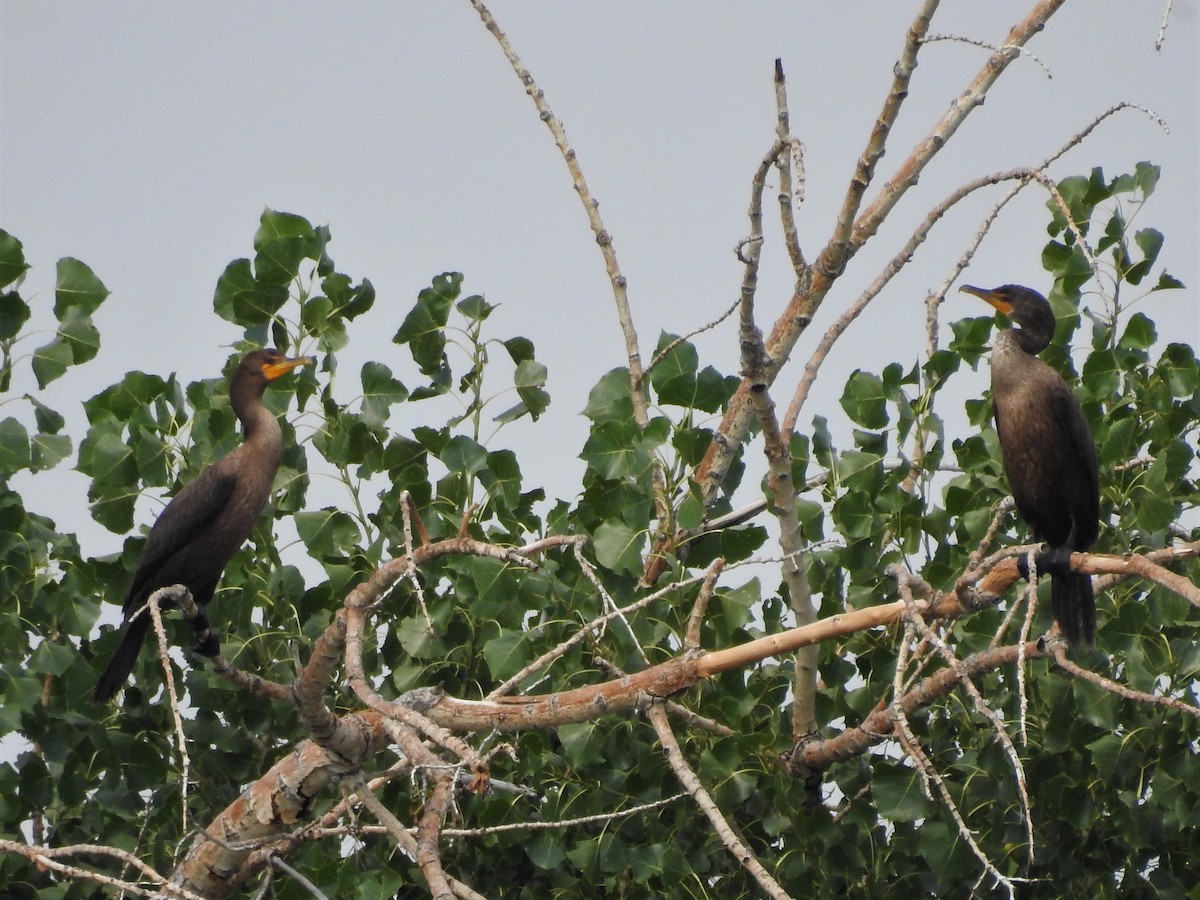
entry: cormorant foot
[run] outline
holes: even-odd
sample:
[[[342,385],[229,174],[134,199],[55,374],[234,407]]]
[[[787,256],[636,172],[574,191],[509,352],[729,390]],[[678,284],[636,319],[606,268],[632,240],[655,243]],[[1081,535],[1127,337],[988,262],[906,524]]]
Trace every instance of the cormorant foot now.
[[[197,635],[197,643],[194,650],[199,654],[206,657],[214,657],[220,655],[220,643],[219,634],[214,631],[206,629],[206,633],[202,635]]]

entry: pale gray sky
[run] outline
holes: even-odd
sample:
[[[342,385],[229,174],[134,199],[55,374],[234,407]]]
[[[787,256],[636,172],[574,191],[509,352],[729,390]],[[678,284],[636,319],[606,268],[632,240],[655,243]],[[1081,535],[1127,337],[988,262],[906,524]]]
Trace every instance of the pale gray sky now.
[[[493,336],[527,335],[549,368],[553,402],[547,424],[511,428],[498,442],[521,451],[528,480],[569,499],[578,484],[587,392],[603,372],[625,361],[607,278],[562,160],[498,47],[468,3],[0,2],[0,225],[22,240],[33,270],[26,284],[49,307],[55,259],[69,254],[89,263],[113,293],[96,317],[104,345],[97,361],[54,384],[48,402],[66,412],[130,368],[195,379],[216,374],[239,331],[211,314],[213,287],[228,261],[247,254],[263,206],[299,213],[332,229],[331,253],[342,272],[374,281],[380,299],[357,332],[343,372],[376,357],[405,375],[404,356],[388,342],[419,289],[444,270],[463,271],[467,288],[502,306],[491,321]],[[560,3],[495,0],[493,12],[562,119],[615,241],[646,354],[662,328],[683,333],[715,317],[736,298],[741,272],[732,250],[746,231],[750,176],[774,138],[773,60],[781,56],[788,77],[793,130],[806,145],[807,186],[799,233],[811,259],[831,233],[835,211],[886,91],[915,2]],[[1143,104],[1167,119],[1169,135],[1137,111],[1114,116],[1051,170],[1054,178],[1102,167],[1110,177],[1148,158],[1164,168],[1159,192],[1138,221],[1166,232],[1162,262],[1189,290],[1155,295],[1141,306],[1171,339],[1197,341],[1197,3],[1176,0],[1162,51],[1153,49],[1164,4],[1070,0],[1028,48],[1039,60],[1016,61],[837,285],[779,384],[782,403],[824,327],[869,283],[926,211],[960,182],[987,172],[1040,162],[1103,110],[1122,100]],[[953,212],[838,347],[805,414],[840,415],[835,402],[848,371],[919,359],[925,293],[941,282],[1000,190],[982,193]],[[986,49],[941,41],[923,49],[907,103],[876,175],[881,184],[986,60]],[[968,274],[974,284],[1021,282],[1048,288],[1039,260],[1046,218],[1043,193],[1034,188],[1007,210]],[[999,43],[1033,1],[942,4],[931,31]],[[790,271],[777,241],[768,240],[758,308],[765,328],[790,296]],[[85,479],[55,472],[51,514],[72,531],[86,518]],[[736,372],[737,335],[731,324],[699,340],[703,361]],[[946,320],[984,312],[977,301],[956,294],[943,309]]]

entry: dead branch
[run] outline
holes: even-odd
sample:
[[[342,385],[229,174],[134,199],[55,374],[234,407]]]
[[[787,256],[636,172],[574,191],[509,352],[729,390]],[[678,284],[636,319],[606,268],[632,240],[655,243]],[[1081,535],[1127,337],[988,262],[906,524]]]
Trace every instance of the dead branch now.
[[[244,866],[253,845],[247,846],[244,842],[284,836],[288,828],[306,817],[315,799],[338,778],[357,773],[364,762],[388,744],[381,716],[370,711],[346,716],[346,730],[358,735],[357,747],[345,743],[336,754],[311,740],[301,742],[296,749],[243,791],[237,800],[215,817],[208,827],[196,838],[171,877],[171,884],[212,900],[228,896],[253,872]]]
[[[847,195],[832,238],[813,265],[811,283],[796,292],[765,343],[771,359],[781,362],[790,356],[794,346],[847,262],[876,231],[910,186],[916,184],[923,170],[976,107],[982,104],[988,90],[1028,40],[1043,28],[1046,21],[1066,0],[1041,0],[1024,20],[1014,27],[1003,44],[1005,52],[994,54],[922,142],[913,149],[868,208],[854,216],[869,179],[870,169],[887,134],[893,107],[898,112],[900,96],[907,84],[906,60],[915,65],[916,54],[929,23],[920,17],[931,13],[936,4],[929,2],[910,28],[897,69],[897,80],[887,101]],[[748,382],[744,381],[730,402],[715,439],[697,470],[696,480],[701,484],[706,502],[712,500],[737,452],[753,418]]]
[[[888,566],[888,574],[897,580],[898,588],[906,605],[906,622],[911,622],[914,627],[942,657],[946,665],[958,672],[962,686],[970,699],[976,712],[990,723],[997,738],[1009,759],[1012,768],[1020,802],[1030,861],[1034,859],[1034,841],[1032,811],[1027,788],[1027,777],[1018,753],[1006,729],[1002,716],[990,706],[971,679],[967,676],[962,662],[938,632],[928,625],[912,594],[914,578],[900,565]],[[903,723],[903,707],[898,707],[899,721]],[[1023,666],[1025,660],[1019,656],[1018,667]]]
[[[441,829],[453,798],[453,778],[443,776],[438,779],[421,815],[418,826],[417,849],[417,861],[427,880],[433,900],[448,900],[453,894],[442,866],[439,849],[439,838]]]
[[[1046,658],[1048,651],[1042,641],[1032,641],[1022,649],[1013,645],[982,651],[962,659],[961,669],[943,668],[936,671],[899,699],[896,704],[876,709],[857,726],[846,729],[832,738],[802,742],[784,761],[794,775],[802,768],[812,771],[823,771],[833,764],[861,754],[869,748],[892,738],[895,734],[896,708],[910,716],[918,710],[935,702],[955,688],[962,677],[975,678],[993,670],[1014,664],[1022,651],[1027,659]]]
[[[1146,693],[1129,688],[1072,662],[1066,655],[1066,647],[1060,643],[1052,647],[1051,651],[1056,663],[1065,670],[1109,692],[1136,702],[1161,705],[1178,712],[1200,718],[1200,708],[1173,697]]]
[[[486,28],[494,36],[537,110],[540,118],[550,131],[570,173],[572,181],[587,214],[589,223],[602,254],[613,292],[620,324],[625,338],[635,422],[644,427],[648,424],[647,401],[638,339],[627,297],[627,280],[620,270],[612,240],[598,211],[599,203],[591,194],[575,151],[568,142],[562,123],[554,114],[535,80],[482,0],[470,0]]]
[[[661,704],[652,700],[646,704],[645,711],[662,744],[664,755],[681,784],[709,819],[716,833],[731,854],[755,879],[767,895],[778,900],[790,900],[789,896],[759,862],[749,847],[739,839],[697,776],[687,764],[683,757],[682,750],[671,728],[669,720]]]
[[[57,847],[30,846],[16,841],[0,838],[0,852],[23,856],[40,868],[55,871],[72,880],[85,880],[142,896],[152,897],[164,894],[184,900],[207,900],[199,894],[169,884],[165,878],[131,853],[118,848],[99,845],[72,845]],[[154,888],[145,888],[139,884],[60,862],[59,858],[83,855],[109,856],[121,860],[125,866],[138,870],[146,880],[154,884]]]
[[[695,650],[700,648],[700,633],[703,620],[706,614],[708,605],[715,590],[716,582],[724,568],[726,561],[722,558],[717,558],[710,566],[706,573],[687,621],[683,645],[686,650]]]
[[[804,279],[808,266],[798,239],[795,217],[795,204],[802,201],[804,192],[803,144],[791,134],[786,85],[781,58],[775,60],[775,86],[777,113],[776,135],[778,140],[786,145],[790,152],[778,154],[775,162],[780,178],[779,200],[784,242],[798,281]],[[793,165],[799,169],[799,186],[793,189]]]

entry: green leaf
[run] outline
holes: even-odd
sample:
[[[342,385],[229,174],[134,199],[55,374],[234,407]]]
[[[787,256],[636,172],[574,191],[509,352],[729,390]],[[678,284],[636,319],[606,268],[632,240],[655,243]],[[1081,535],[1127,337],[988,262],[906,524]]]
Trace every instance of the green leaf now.
[[[81,444],[78,465],[79,470],[90,476],[98,483],[133,487],[137,483],[138,474],[134,459],[134,452],[124,437],[122,423],[112,420],[103,420],[92,427]]]
[[[401,647],[412,657],[416,659],[426,659],[441,655],[445,652],[442,642],[438,640],[436,635],[429,630],[429,626],[424,617],[419,615],[404,618],[397,629],[397,634]]]
[[[25,395],[25,399],[29,401],[33,407],[37,426],[40,431],[50,434],[56,434],[63,428],[65,421],[63,416],[31,395]]]
[[[543,389],[548,375],[546,367],[534,359],[520,361],[514,374],[514,383],[518,394],[526,410],[535,422],[548,407],[551,396]]]
[[[603,477],[610,480],[638,474],[648,462],[645,452],[640,450],[635,427],[631,418],[622,422],[608,421],[594,427],[579,455],[589,466]]]
[[[487,303],[481,295],[471,295],[458,302],[456,308],[466,319],[476,322],[483,322],[497,306]]]
[[[995,320],[993,316],[961,319],[951,323],[951,329],[954,336],[950,342],[948,350],[961,358],[971,366],[975,365],[987,347]]]
[[[64,374],[73,361],[73,355],[70,345],[57,336],[51,341],[35,350],[31,365],[39,387],[43,389],[49,384]]]
[[[520,503],[521,473],[516,454],[509,449],[487,453],[486,466],[480,473],[480,480],[489,493],[493,497],[509,509],[516,509]]]
[[[1159,280],[1151,290],[1152,291],[1175,289],[1179,289],[1186,286],[1181,281],[1165,272],[1160,273]]]
[[[313,557],[319,559],[345,559],[357,545],[361,539],[359,528],[353,519],[345,513],[330,507],[319,510],[295,513],[294,520],[298,535]]]
[[[359,285],[352,287],[350,277],[335,272],[326,276],[321,283],[321,288],[334,306],[334,314],[347,320],[351,320],[367,312],[373,307],[376,295],[374,287],[368,279],[363,279]]]
[[[308,221],[301,216],[265,209],[260,219],[260,226],[254,237],[255,257],[254,266],[255,280],[262,285],[286,285],[298,275],[300,263],[306,258],[319,259],[324,243]]]
[[[1142,251],[1146,262],[1151,265],[1156,261],[1164,242],[1164,238],[1161,232],[1152,228],[1139,229],[1135,234],[1135,242]]]
[[[5,230],[0,229],[0,287],[6,287],[18,280],[29,268],[24,256],[22,243]]]
[[[705,511],[703,501],[693,493],[689,493],[678,508],[676,516],[676,523],[679,528],[686,530],[697,528],[703,522]]]
[[[8,417],[0,422],[0,473],[13,473],[30,467],[32,461],[29,435],[24,425],[14,418]]]
[[[596,423],[611,421],[627,422],[632,420],[633,413],[628,372],[625,368],[616,368],[605,374],[591,391],[583,414]]]
[[[1142,160],[1135,165],[1134,181],[1137,188],[1142,192],[1143,198],[1149,198],[1154,192],[1161,174],[1161,167]]]
[[[285,285],[259,283],[253,274],[250,261],[243,258],[230,263],[219,278],[214,296],[214,310],[221,318],[244,327],[261,326],[268,322],[287,300],[289,291]]]
[[[605,743],[603,735],[597,725],[591,722],[580,724],[569,724],[561,726],[557,729],[562,745],[564,754],[574,767],[581,767],[603,763],[605,758]]]
[[[86,313],[78,305],[66,308],[54,339],[33,352],[32,368],[39,385],[43,388],[65,373],[67,367],[92,360],[100,349],[99,333]]]
[[[445,341],[443,330],[448,322],[449,312],[453,303],[459,295],[463,278],[460,273],[444,273],[434,279],[431,287],[421,290],[416,303],[393,338],[393,343],[408,344],[414,360],[425,376],[436,376],[441,374],[445,365],[444,353]]]
[[[934,806],[924,794],[920,777],[914,768],[881,763],[876,767],[872,781],[872,794],[877,810],[882,817],[893,822],[910,822],[929,817],[934,811]]]
[[[534,345],[528,338],[518,336],[502,342],[513,362],[519,364],[525,361],[534,359],[535,354]]]
[[[687,407],[691,405],[696,392],[696,373],[698,366],[698,354],[693,345],[686,341],[682,341],[674,346],[664,358],[658,361],[650,373],[650,381],[660,403]],[[660,336],[656,354],[660,353],[675,340],[676,336],[663,332]]]
[[[409,395],[404,385],[392,376],[392,370],[385,365],[375,362],[367,362],[361,370],[361,379],[363,391],[362,408],[363,421],[369,426],[381,426],[389,419],[391,405],[404,401]]]
[[[260,217],[260,224],[253,240],[253,246],[257,250],[274,240],[299,237],[312,241],[316,236],[313,227],[307,219],[298,215],[272,210],[266,207]]]
[[[72,443],[71,438],[65,435],[48,434],[39,432],[32,437],[30,444],[32,453],[31,467],[34,472],[50,469],[54,467],[71,453]]]
[[[7,341],[16,337],[29,318],[31,313],[29,307],[16,291],[0,293],[0,341]]]
[[[732,396],[740,383],[740,379],[731,376],[727,378],[723,376],[712,366],[707,366],[697,374],[695,395],[693,401],[695,408],[708,413],[715,413],[723,409],[725,405]]]
[[[857,369],[847,382],[840,403],[852,421],[867,428],[878,429],[885,427],[889,421],[885,407],[885,392],[881,379],[874,375]]]
[[[66,673],[77,659],[77,651],[70,646],[47,641],[43,641],[34,652],[28,663],[28,670],[34,674],[60,676]]]
[[[642,567],[641,554],[646,532],[636,532],[623,523],[617,522],[603,522],[596,531],[594,541],[596,556],[601,565],[615,572],[625,574],[640,574]]]
[[[1133,350],[1145,350],[1150,348],[1157,339],[1154,323],[1142,313],[1136,313],[1131,317],[1119,342],[1120,347]]]
[[[1157,367],[1157,371],[1167,384],[1172,397],[1190,397],[1200,389],[1200,368],[1192,348],[1186,344],[1172,343],[1164,351]]]
[[[55,297],[54,314],[61,323],[71,311],[77,311],[80,317],[91,316],[109,294],[105,286],[87,265],[73,258],[62,258],[57,265],[56,292]]]
[[[126,373],[122,380],[100,392],[83,403],[89,422],[94,424],[103,418],[113,418],[124,422],[130,420],[139,411],[147,408],[177,387],[174,381],[169,382],[158,376],[136,371]]]
[[[488,460],[488,452],[479,443],[465,436],[459,435],[452,438],[443,450],[437,454],[439,460],[452,472],[468,475],[473,475],[486,468]]]
[[[513,675],[530,661],[529,653],[524,647],[523,636],[517,633],[507,632],[484,643],[483,648],[484,658],[493,677],[498,680],[503,680]]]

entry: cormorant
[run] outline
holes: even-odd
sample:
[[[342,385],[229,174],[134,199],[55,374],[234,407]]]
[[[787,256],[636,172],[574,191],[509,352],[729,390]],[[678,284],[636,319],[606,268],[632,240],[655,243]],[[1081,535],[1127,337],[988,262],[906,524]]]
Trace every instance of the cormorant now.
[[[266,384],[299,366],[313,362],[310,358],[289,359],[276,349],[262,349],[245,354],[230,378],[229,393],[231,404],[244,430],[243,443],[206,469],[180,490],[158,517],[146,539],[123,608],[122,636],[108,665],[99,678],[92,695],[93,702],[105,703],[119,691],[133,670],[151,619],[146,611],[138,614],[153,591],[176,584],[184,584],[202,609],[209,603],[226,565],[245,541],[267,502],[282,455],[282,430],[275,416],[261,403]]]
[[[1052,614],[1071,646],[1093,644],[1096,626],[1095,605],[1090,575],[1070,570],[1069,558],[1072,551],[1086,551],[1097,540],[1099,527],[1099,482],[1097,454],[1088,423],[1078,400],[1060,376],[1035,355],[1051,343],[1056,319],[1047,300],[1040,293],[1021,285],[1005,285],[990,290],[964,285],[959,290],[978,296],[1020,326],[997,333],[991,357],[991,381],[995,419],[1006,474],[1020,515],[1028,524],[1035,538],[1044,541],[1052,550],[1041,563],[1051,574]]]

